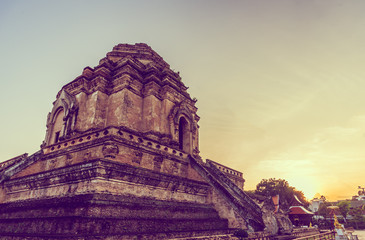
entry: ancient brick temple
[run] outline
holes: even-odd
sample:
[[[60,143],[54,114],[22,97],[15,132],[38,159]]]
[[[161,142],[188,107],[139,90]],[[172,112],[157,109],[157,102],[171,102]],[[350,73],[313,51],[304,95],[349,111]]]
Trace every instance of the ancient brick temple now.
[[[47,119],[47,131],[40,150],[32,155],[25,154],[0,163],[0,239],[137,239],[169,239],[181,237],[213,236],[230,234],[233,229],[261,230],[263,226],[260,208],[242,191],[244,181],[241,173],[212,161],[203,161],[199,155],[198,117],[195,99],[191,98],[178,73],[172,71],[167,63],[146,44],[118,44],[94,68],[86,67],[81,75],[63,87],[59,92]]]

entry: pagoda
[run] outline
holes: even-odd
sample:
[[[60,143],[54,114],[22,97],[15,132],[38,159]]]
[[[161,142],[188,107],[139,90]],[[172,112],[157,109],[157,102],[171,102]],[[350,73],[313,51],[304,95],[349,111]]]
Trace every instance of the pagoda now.
[[[241,185],[236,184],[219,169],[225,166],[212,161],[203,161],[199,154],[199,130],[196,100],[190,96],[179,74],[170,69],[169,64],[146,44],[118,44],[94,68],[86,67],[80,75],[64,86],[58,93],[47,118],[47,130],[39,151],[30,155],[24,154],[0,163],[0,239],[137,239],[170,239],[180,237],[194,237],[228,235],[235,229],[258,231],[264,228],[260,208],[242,191],[244,181],[241,172],[229,171]]]

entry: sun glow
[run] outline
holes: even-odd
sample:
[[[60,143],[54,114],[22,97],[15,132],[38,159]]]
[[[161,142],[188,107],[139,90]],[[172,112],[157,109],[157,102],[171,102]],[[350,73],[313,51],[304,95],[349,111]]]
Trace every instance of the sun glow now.
[[[320,191],[317,189],[319,188],[318,183],[313,177],[307,177],[303,176],[301,177],[297,175],[290,178],[288,178],[288,183],[289,181],[290,186],[295,187],[297,191],[298,190],[303,192],[305,196],[308,201],[314,198],[315,194]]]

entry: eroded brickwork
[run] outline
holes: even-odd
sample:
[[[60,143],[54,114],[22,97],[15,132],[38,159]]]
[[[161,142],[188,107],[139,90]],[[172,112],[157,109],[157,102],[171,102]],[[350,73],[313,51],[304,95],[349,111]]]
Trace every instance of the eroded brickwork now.
[[[181,149],[190,154],[199,154],[198,137],[198,123],[199,119],[195,105],[196,100],[191,98],[187,92],[187,88],[182,82],[178,73],[173,72],[165,61],[146,44],[139,44],[133,45],[121,44],[114,47],[112,52],[108,53],[95,68],[86,67],[82,75],[63,87],[59,93],[47,121],[47,132],[44,146],[55,144],[55,137],[58,133],[60,140],[67,139],[84,134],[89,131],[111,127],[122,126],[131,131],[135,131],[151,139],[168,145],[177,149]],[[64,121],[58,123],[58,114],[62,114]],[[181,130],[181,119],[187,123]],[[185,144],[180,144],[183,139]],[[58,129],[61,123],[62,128]]]
[[[239,200],[245,197],[225,175],[219,176],[199,158],[198,120],[196,99],[191,98],[178,73],[172,71],[167,63],[146,44],[118,44],[94,68],[86,67],[80,76],[64,86],[57,95],[51,111],[48,115],[46,136],[39,151],[29,156],[25,154],[0,164],[0,239],[18,239],[34,237],[38,239],[132,239],[138,236],[144,239],[165,239],[199,237],[211,235],[221,239],[231,239],[232,228],[251,229],[255,227],[260,228],[261,219],[253,220],[253,216],[260,218],[260,214],[248,199]]]

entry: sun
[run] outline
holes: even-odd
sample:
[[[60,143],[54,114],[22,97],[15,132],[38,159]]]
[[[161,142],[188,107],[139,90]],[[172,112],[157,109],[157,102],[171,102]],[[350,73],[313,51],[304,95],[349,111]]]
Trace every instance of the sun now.
[[[318,191],[318,183],[315,178],[305,177],[295,176],[297,177],[288,178],[289,185],[296,188],[296,190],[301,191],[303,192],[307,200],[309,201],[314,198],[314,197]]]

